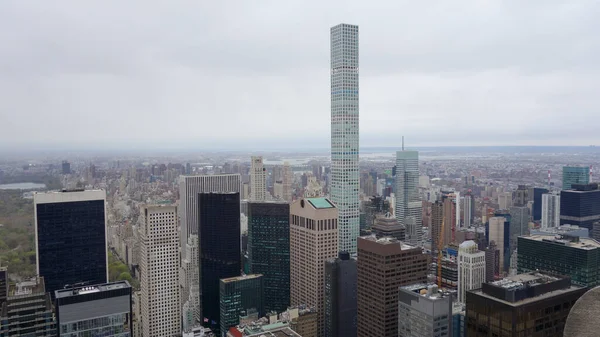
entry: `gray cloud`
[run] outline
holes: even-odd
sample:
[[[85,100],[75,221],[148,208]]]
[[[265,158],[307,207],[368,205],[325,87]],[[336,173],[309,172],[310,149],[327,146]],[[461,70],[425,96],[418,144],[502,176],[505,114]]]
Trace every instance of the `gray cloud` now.
[[[244,146],[259,149],[277,147],[329,147],[329,27],[341,22],[360,24],[361,72],[361,144],[365,146],[398,146],[401,134],[416,145],[588,145],[599,141],[590,126],[598,123],[600,73],[599,2],[589,1],[405,1],[368,2],[362,1],[183,1],[163,2],[133,1],[15,1],[0,1],[0,147],[63,144],[86,146],[154,146],[158,144],[178,144],[199,148]]]

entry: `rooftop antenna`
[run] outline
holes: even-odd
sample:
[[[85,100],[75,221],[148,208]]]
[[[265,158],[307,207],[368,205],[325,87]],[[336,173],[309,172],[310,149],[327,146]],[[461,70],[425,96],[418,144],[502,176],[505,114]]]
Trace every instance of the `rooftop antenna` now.
[[[402,136],[402,151],[404,151],[404,136]]]

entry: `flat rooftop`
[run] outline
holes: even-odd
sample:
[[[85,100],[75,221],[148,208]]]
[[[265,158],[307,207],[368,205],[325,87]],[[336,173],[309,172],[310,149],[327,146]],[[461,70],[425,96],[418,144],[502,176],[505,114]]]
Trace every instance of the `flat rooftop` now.
[[[419,283],[415,284],[401,287],[400,288],[417,294],[425,298],[432,300],[438,300],[446,298],[449,294],[442,291],[433,283]],[[432,292],[428,294],[428,291],[432,287]]]
[[[251,334],[246,337],[303,337],[297,333],[290,328],[288,327],[284,327],[282,328],[269,331],[263,331],[256,333]]]
[[[515,275],[503,278],[503,279],[495,281],[488,283],[500,287],[510,290],[515,289],[522,288],[526,286],[534,286],[551,282],[559,280],[560,278],[551,275],[533,272],[534,273],[527,273]]]
[[[367,236],[364,236],[360,238],[370,241],[375,242],[382,245],[400,245],[402,250],[415,248],[415,246],[410,245],[403,242],[393,237],[385,237],[377,238],[376,235],[371,235]]]
[[[221,279],[221,282],[225,283],[229,283],[243,280],[254,279],[264,276],[261,274],[251,274],[249,275],[243,275],[229,278]]]
[[[306,198],[305,200],[309,202],[314,208],[319,209],[335,208],[335,207],[327,198],[321,197],[319,198]]]
[[[54,293],[56,298],[63,298],[73,296],[83,295],[93,293],[97,293],[114,290],[118,289],[131,288],[130,284],[126,280],[103,284],[97,285],[76,287],[67,289],[58,290]]]
[[[570,247],[575,248],[589,250],[600,248],[600,243],[592,238],[580,237],[576,241],[567,239],[563,236],[559,235],[547,234],[537,234],[533,235],[520,237],[521,238],[531,240],[548,242]]]

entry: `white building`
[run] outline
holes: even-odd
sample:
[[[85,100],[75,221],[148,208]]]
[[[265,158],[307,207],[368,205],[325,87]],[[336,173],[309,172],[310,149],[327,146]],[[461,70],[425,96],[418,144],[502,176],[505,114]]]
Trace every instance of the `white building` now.
[[[469,290],[477,289],[481,288],[481,284],[485,281],[485,252],[479,251],[476,243],[471,239],[460,244],[458,254],[458,300],[461,304],[466,302],[466,292]]]
[[[251,195],[250,199],[253,201],[266,201],[266,169],[264,168],[262,156],[251,156],[250,182],[251,183],[250,190]]]
[[[419,184],[418,151],[411,151],[403,150],[396,153],[396,187],[395,214],[400,224],[406,226],[406,242],[414,246],[419,246],[423,235],[422,226],[422,202],[420,197],[418,184]]]
[[[283,199],[289,203],[292,202],[292,190],[293,176],[293,172],[289,163],[290,162],[284,162],[282,176],[282,195]]]
[[[542,207],[541,224],[541,228],[549,228],[556,227],[560,225],[560,194],[542,194]]]
[[[181,303],[183,303],[183,317],[184,331],[200,322],[199,281],[199,268],[198,235],[192,234],[188,239],[188,243],[186,244],[182,253],[180,281],[181,289]]]
[[[331,28],[330,32],[331,62],[331,180],[331,201],[337,206],[339,213],[339,249],[353,253],[357,253],[357,238],[360,234],[359,167],[359,38],[358,25],[340,24]]]
[[[208,175],[186,176],[180,176],[179,181],[180,196],[179,207],[181,222],[181,248],[186,246],[190,234],[198,234],[198,193],[223,192],[241,192],[241,176],[238,174],[221,174],[219,175]]]
[[[512,198],[512,193],[510,192],[502,192],[502,193],[498,195],[498,199],[499,209],[502,210],[509,210],[512,206],[513,205]]]
[[[139,227],[141,243],[140,270],[141,312],[142,337],[171,337],[181,334],[181,316],[179,274],[179,244],[177,207],[168,205],[157,205],[155,206],[143,206],[140,211],[142,220]]]

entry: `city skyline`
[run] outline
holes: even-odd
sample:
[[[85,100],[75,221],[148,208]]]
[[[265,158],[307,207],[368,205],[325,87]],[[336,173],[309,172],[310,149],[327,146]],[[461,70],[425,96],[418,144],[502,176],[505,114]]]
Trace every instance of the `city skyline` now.
[[[0,37],[2,57],[0,67],[3,108],[0,113],[1,120],[9,122],[0,136],[1,147],[68,146],[73,138],[85,138],[79,145],[149,147],[155,144],[207,146],[207,141],[227,149],[243,147],[265,148],[272,139],[278,139],[277,146],[306,145],[325,148],[328,142],[328,42],[322,31],[341,21],[361,25],[363,52],[361,56],[362,110],[370,112],[361,118],[361,146],[399,145],[401,133],[415,145],[465,145],[474,143],[489,145],[542,145],[552,143],[559,131],[572,136],[560,142],[571,145],[590,145],[596,141],[592,134],[579,132],[593,119],[597,106],[592,89],[598,86],[598,61],[588,57],[599,49],[593,20],[594,2],[567,4],[480,3],[476,1],[430,7],[424,4],[380,3],[378,7],[356,2],[321,4],[321,11],[309,11],[305,3],[269,4],[234,4],[192,3],[174,8],[137,2],[114,5],[88,2],[69,5],[13,2],[0,5],[0,29],[16,33]],[[289,131],[292,124],[295,130],[310,129],[311,137]],[[42,53],[46,56],[38,61],[30,56]],[[253,137],[245,137],[246,129],[253,129]],[[453,137],[449,140],[447,126],[451,124]],[[465,13],[459,19],[446,13]],[[135,13],[135,28],[128,20]],[[530,20],[534,15],[537,19],[533,29]]]

